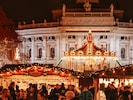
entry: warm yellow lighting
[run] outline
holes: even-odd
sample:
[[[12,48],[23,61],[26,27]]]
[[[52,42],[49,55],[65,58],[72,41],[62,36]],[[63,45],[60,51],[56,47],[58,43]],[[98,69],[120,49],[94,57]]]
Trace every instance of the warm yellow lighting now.
[[[87,40],[87,42],[79,48],[77,48],[72,51],[65,51],[64,53],[64,57],[60,59],[63,61],[66,61],[64,62],[63,63],[63,67],[65,63],[66,64],[66,68],[68,68],[76,71],[80,71],[82,72],[86,70],[90,71],[103,70],[105,68],[111,68],[116,67],[116,54],[115,52],[105,51],[101,48],[96,46],[93,41],[93,36],[92,38],[91,30],[89,30]]]
[[[102,75],[103,76],[106,74],[103,72]]]
[[[115,70],[113,70],[113,74],[115,74]]]
[[[64,60],[69,58],[78,59],[89,59],[87,58],[99,59],[104,60],[104,58],[111,59],[115,59],[116,61],[116,57],[110,57],[98,56],[65,56],[61,59],[65,59]]]
[[[124,73],[125,69],[125,68],[123,68],[122,70]]]

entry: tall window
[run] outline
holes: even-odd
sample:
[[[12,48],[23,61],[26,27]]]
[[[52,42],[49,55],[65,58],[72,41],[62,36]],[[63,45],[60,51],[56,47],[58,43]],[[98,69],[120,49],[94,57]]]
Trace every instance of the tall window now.
[[[28,52],[28,57],[31,58],[31,47]]]
[[[53,58],[55,57],[55,48],[51,47],[53,48],[50,48],[50,57]]]
[[[121,48],[121,58],[125,58],[125,50],[126,52],[125,48]]]
[[[39,48],[38,53],[38,58],[42,58],[42,48]]]

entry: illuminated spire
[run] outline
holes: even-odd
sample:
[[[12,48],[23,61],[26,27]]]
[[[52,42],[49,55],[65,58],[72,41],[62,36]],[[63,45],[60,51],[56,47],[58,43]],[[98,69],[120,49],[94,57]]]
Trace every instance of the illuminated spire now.
[[[92,42],[92,38],[93,39],[91,30],[90,29],[88,35],[87,40],[88,42]]]

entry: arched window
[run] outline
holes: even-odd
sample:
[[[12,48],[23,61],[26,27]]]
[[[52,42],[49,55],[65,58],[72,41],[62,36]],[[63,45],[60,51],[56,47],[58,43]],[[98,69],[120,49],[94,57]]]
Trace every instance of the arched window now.
[[[39,48],[38,57],[38,58],[42,58],[42,48]]]
[[[55,57],[55,48],[51,47],[53,48],[50,48],[50,57],[53,58]]]
[[[125,50],[126,52],[125,48],[121,48],[121,58],[125,58]]]

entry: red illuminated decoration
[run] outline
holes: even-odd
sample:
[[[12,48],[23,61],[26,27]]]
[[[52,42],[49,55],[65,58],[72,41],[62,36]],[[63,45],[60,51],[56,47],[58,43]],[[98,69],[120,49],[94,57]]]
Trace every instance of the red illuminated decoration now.
[[[28,71],[29,75],[37,77],[38,76],[39,76],[43,75],[44,71],[44,69],[42,67],[38,66],[34,66],[30,68],[28,68],[27,73]]]
[[[3,71],[2,76],[11,76],[13,74],[10,72],[4,72]]]
[[[72,75],[68,72],[61,72],[60,71],[59,76],[64,77],[68,77]]]
[[[23,75],[25,73],[24,70],[25,69],[22,69],[18,70],[14,70],[13,73],[15,75]]]
[[[57,75],[58,73],[58,71],[53,69],[51,69],[45,72],[47,73],[45,74],[50,75]]]
[[[93,72],[89,72],[91,73],[85,76],[84,72],[80,72],[67,69],[58,67],[56,66],[51,65],[53,64],[46,65],[48,64],[31,64],[33,65],[29,64],[15,65],[10,64],[12,65],[6,65],[0,69],[0,77],[8,77],[14,75],[28,75],[35,76],[35,77],[43,75],[43,76],[50,75],[56,75],[62,77],[67,77],[76,76],[76,78],[95,77],[98,78],[113,78],[128,77],[133,76],[133,65],[120,66],[116,68],[108,68],[104,70],[100,70]]]

